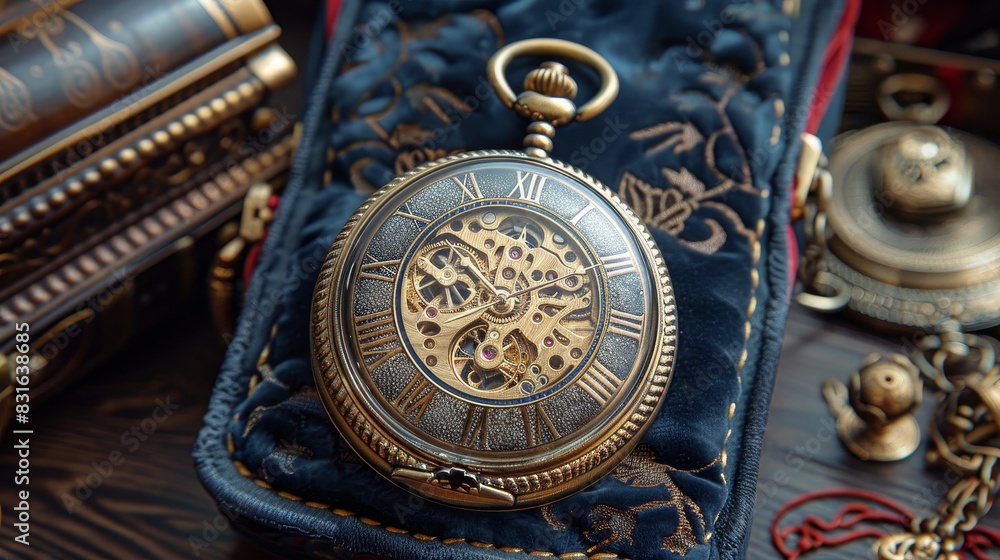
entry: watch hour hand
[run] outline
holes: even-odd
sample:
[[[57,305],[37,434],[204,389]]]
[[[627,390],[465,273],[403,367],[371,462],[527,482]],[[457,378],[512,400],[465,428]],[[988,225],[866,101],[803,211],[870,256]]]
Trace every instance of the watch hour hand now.
[[[494,294],[498,291],[493,284],[481,270],[473,258],[467,254],[465,250],[455,246],[448,242],[446,242],[450,248],[460,256],[459,263],[462,267],[469,271]]]

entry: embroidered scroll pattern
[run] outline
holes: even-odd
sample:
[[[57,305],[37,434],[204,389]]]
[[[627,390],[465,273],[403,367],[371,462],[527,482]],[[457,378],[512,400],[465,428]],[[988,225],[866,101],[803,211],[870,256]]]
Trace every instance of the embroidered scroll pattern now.
[[[50,14],[43,26],[22,25],[18,33],[26,40],[38,40],[51,55],[54,63],[61,73],[64,92],[70,102],[79,107],[89,107],[94,101],[104,79],[114,88],[121,90],[138,80],[140,70],[137,57],[129,47],[104,35],[84,19],[69,11],[65,11],[58,14]],[[102,72],[86,59],[82,45],[66,33],[67,21],[84,34],[100,53]]]
[[[761,192],[753,185],[749,160],[727,114],[727,106],[743,84],[741,80],[730,86],[718,100],[704,92],[688,90],[671,96],[678,106],[684,107],[684,98],[692,95],[709,98],[708,105],[718,113],[722,127],[710,133],[700,130],[690,122],[667,121],[632,132],[629,136],[631,140],[647,144],[643,151],[648,157],[669,149],[676,155],[700,149],[707,165],[717,182],[711,187],[685,167],[675,170],[664,166],[660,170],[667,186],[663,188],[653,185],[628,172],[623,174],[617,189],[620,195],[649,226],[678,238],[685,246],[707,255],[715,254],[726,242],[728,234],[722,222],[728,222],[734,230],[751,244],[756,240],[756,233],[725,200],[727,194],[736,190],[758,196]],[[723,169],[716,160],[716,146],[723,140],[735,150],[740,159],[737,169]],[[699,221],[710,232],[706,238],[694,240],[680,236],[691,224],[693,220]],[[720,75],[711,73],[701,76],[701,81],[709,85],[718,83]]]
[[[32,101],[30,93],[24,83],[8,71],[0,67],[0,127],[8,131],[16,131],[37,120],[32,110]]]
[[[336,110],[333,115],[333,123],[357,121],[365,122],[372,133],[369,137],[354,141],[339,149],[334,156],[346,161],[352,186],[358,193],[372,193],[383,185],[373,183],[368,173],[370,165],[382,163],[382,159],[375,154],[380,152],[394,158],[392,176],[398,176],[425,163],[466,151],[465,147],[442,147],[445,141],[478,106],[481,100],[473,96],[461,98],[445,87],[427,83],[403,84],[396,75],[398,68],[408,60],[409,44],[446,25],[449,19],[443,18],[414,30],[404,22],[396,22],[400,44],[393,48],[400,54],[387,71],[385,82],[376,81],[372,89],[364,93],[354,105],[343,114]],[[476,11],[472,14],[481,21],[484,32],[493,34],[497,48],[503,45],[502,30],[495,15],[485,11]],[[421,113],[421,123],[405,122],[395,124],[390,131],[381,123],[392,122],[395,112],[415,109]],[[379,97],[378,110],[370,111],[364,108]]]
[[[661,543],[663,549],[679,554],[684,555],[696,546],[705,542],[706,520],[701,508],[693,499],[682,492],[673,480],[674,473],[683,472],[664,463],[657,462],[653,449],[647,445],[640,445],[612,472],[612,476],[623,483],[640,488],[664,487],[671,497],[667,500],[654,500],[626,509],[600,504],[591,509],[590,515],[596,518],[584,535],[597,542],[587,551],[592,552],[612,544],[625,544],[632,547],[640,512],[657,508],[671,508],[675,510],[678,522],[674,532],[663,536]],[[705,470],[714,465],[716,460],[694,472]]]

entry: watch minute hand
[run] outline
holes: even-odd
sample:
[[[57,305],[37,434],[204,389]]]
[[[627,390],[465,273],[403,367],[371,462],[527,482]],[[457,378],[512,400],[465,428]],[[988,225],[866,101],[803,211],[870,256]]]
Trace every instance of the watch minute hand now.
[[[514,297],[555,284],[572,276],[580,275],[592,269],[599,267],[601,263],[596,263],[578,271],[572,272],[548,281],[516,291],[505,296],[507,298]]]
[[[584,268],[578,271],[572,272],[551,280],[500,297],[501,301],[555,284],[572,276],[579,275],[589,270],[599,267],[599,263]],[[463,318],[488,308],[496,304],[496,300],[488,303],[480,305],[458,314],[454,315],[443,321],[446,324]]]
[[[446,242],[450,248],[461,255],[460,261],[460,265],[469,270],[482,282],[486,285],[486,286],[493,294],[497,294],[497,289],[476,264],[474,260],[470,257],[464,249],[454,246],[450,242]]]

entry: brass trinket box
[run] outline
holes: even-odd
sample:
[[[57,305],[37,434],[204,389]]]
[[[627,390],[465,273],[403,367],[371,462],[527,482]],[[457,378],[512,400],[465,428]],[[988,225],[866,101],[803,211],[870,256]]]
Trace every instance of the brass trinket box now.
[[[971,134],[908,123],[886,123],[837,137],[826,169],[818,173],[806,211],[805,231],[809,242],[803,264],[802,277],[812,293],[802,293],[797,300],[805,306],[818,311],[836,311],[845,308],[872,323],[904,329],[933,329],[945,320],[956,319],[965,331],[994,327],[1000,303],[1000,193],[997,189],[999,148]]]

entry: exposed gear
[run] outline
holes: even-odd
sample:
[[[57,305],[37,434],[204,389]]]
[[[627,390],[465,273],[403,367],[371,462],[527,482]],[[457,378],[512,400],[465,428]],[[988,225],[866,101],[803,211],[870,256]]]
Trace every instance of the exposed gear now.
[[[463,256],[460,250],[476,258],[476,265],[483,266],[473,250],[460,242],[442,240],[426,246],[415,258],[415,266],[410,267],[413,290],[420,298],[425,305],[434,305],[444,312],[459,310],[478,301],[479,290],[476,280],[461,264]]]
[[[500,338],[499,332],[481,324],[472,327],[458,336],[451,352],[451,362],[452,370],[460,381],[473,390],[487,392],[498,392],[507,390],[518,384],[525,375],[529,358],[528,347],[520,337],[512,333]]]
[[[545,237],[545,232],[542,227],[530,220],[520,217],[511,217],[502,221],[498,229],[499,232],[506,236],[518,240],[522,240],[530,248],[536,248],[541,246]]]
[[[529,292],[506,300],[506,302],[495,305],[486,309],[483,314],[483,319],[491,324],[508,324],[520,320],[527,312],[533,308],[533,302],[534,294]],[[528,286],[517,283],[515,292],[527,287]],[[489,300],[484,298],[484,303]]]

